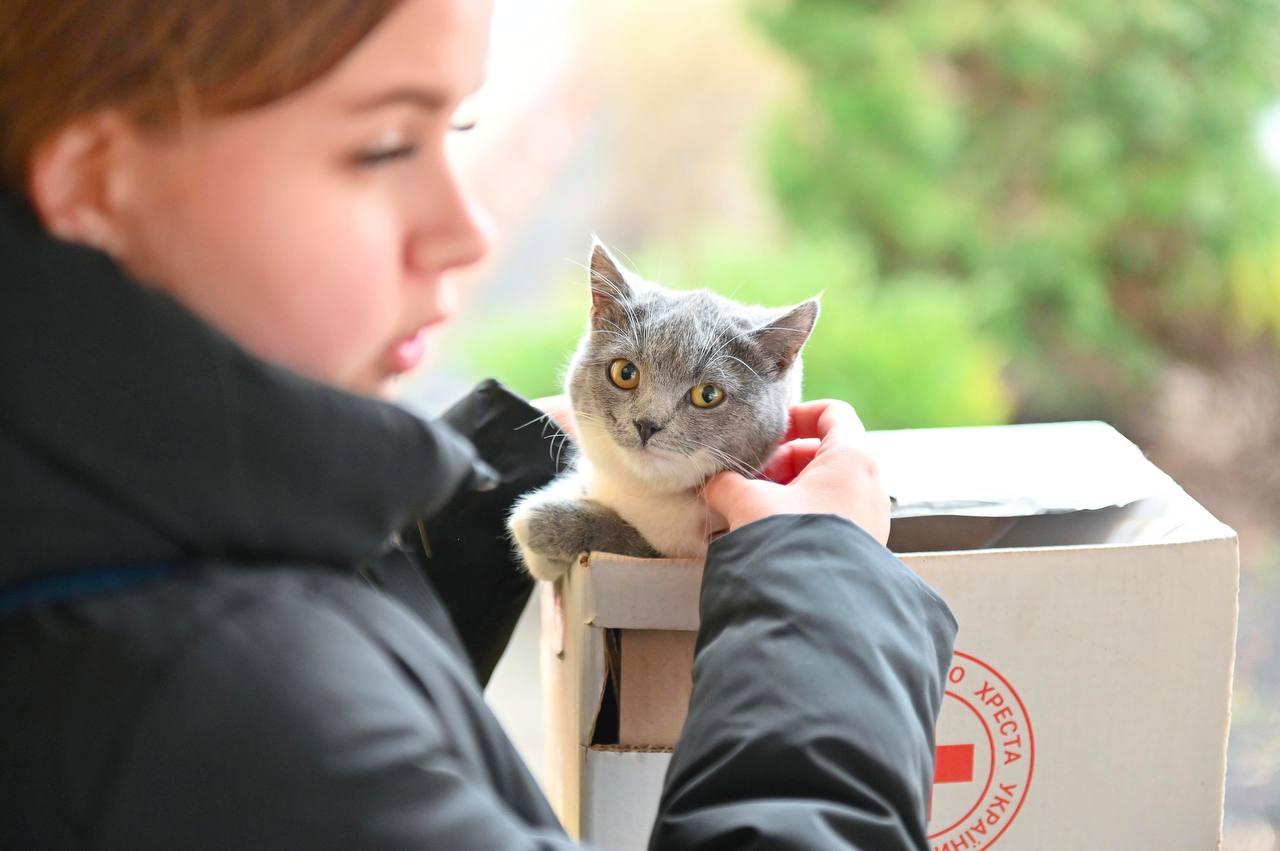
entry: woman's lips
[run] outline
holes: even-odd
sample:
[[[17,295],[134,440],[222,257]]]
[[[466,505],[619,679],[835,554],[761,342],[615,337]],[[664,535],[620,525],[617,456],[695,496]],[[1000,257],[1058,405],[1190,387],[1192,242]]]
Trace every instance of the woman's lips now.
[[[390,366],[393,372],[398,373],[407,372],[415,367],[422,359],[425,353],[425,339],[428,327],[423,326],[412,334],[393,344],[390,350]]]

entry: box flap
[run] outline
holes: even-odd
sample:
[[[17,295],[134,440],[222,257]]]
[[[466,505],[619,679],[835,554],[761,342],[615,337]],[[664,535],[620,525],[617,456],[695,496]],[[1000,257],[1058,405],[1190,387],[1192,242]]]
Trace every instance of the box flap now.
[[[938,515],[1009,517],[1091,510],[1127,505],[1153,494],[1164,485],[1165,476],[1147,460],[1139,448],[1106,423],[1095,421],[984,427],[919,429],[869,432],[866,440],[880,467],[887,488],[896,501],[893,518]]]
[[[701,560],[685,559],[647,559],[604,553],[591,553],[586,564],[584,589],[586,596],[584,611],[587,624],[611,628],[668,630],[696,629],[703,564]]]

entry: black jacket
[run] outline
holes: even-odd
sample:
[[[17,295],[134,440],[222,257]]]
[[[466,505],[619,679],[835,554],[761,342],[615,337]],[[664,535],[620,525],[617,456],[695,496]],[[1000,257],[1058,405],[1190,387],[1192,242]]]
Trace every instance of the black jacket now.
[[[534,409],[488,382],[433,424],[392,405],[330,389],[258,360],[169,299],[129,281],[104,255],[47,238],[23,203],[0,199],[0,848],[132,848],[557,849],[571,846],[480,694],[532,586],[512,561],[502,517],[517,494],[548,481],[554,471]],[[933,767],[933,729],[957,624],[946,606],[926,585],[863,531],[833,516],[772,517],[718,539],[708,555],[691,711],[670,769],[652,842],[653,848],[925,848],[925,811]]]

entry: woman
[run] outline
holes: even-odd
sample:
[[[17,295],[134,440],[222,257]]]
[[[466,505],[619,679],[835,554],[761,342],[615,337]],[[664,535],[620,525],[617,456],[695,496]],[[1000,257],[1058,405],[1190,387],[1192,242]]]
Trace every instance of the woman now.
[[[481,80],[489,10],[474,0],[265,0],[251,4],[194,0],[11,0],[0,9],[0,138],[6,187],[0,207],[0,512],[0,680],[3,684],[0,846],[20,848],[559,848],[571,845],[480,696],[530,588],[501,533],[505,508],[552,475],[540,437],[515,429],[538,412],[490,382],[431,424],[379,399],[420,359],[428,331],[451,316],[456,298],[445,273],[483,255],[485,236],[443,152],[454,108]],[[792,434],[765,482],[723,474],[705,492],[732,530],[711,546],[702,596],[703,617],[688,724],[673,759],[651,845],[655,848],[922,848],[936,718],[956,625],[944,603],[885,549],[888,503],[849,406],[817,401],[794,409]]]

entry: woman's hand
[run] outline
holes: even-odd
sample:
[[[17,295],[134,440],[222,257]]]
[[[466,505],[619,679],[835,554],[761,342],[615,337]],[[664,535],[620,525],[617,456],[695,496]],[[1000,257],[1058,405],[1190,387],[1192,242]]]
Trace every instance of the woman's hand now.
[[[851,406],[842,401],[824,400],[795,405],[790,412],[790,426],[784,441],[764,468],[764,479],[747,479],[735,472],[722,472],[709,481],[702,492],[707,505],[726,519],[729,531],[770,516],[781,514],[832,513],[850,520],[884,544],[889,534],[890,502],[875,463],[863,447],[864,426]]]
[[[576,439],[572,409],[567,393],[530,400],[530,404],[542,411],[552,419],[560,429],[572,438]]]

